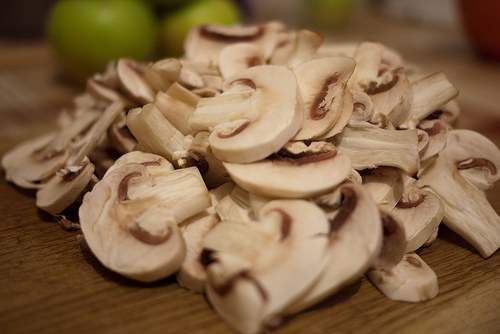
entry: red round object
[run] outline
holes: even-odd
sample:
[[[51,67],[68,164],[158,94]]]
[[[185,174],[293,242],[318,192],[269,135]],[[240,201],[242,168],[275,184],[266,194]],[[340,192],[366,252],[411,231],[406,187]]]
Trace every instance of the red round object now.
[[[500,12],[500,0],[459,0],[458,4],[463,26],[472,44],[483,54],[489,57],[500,59],[500,21],[498,16]]]

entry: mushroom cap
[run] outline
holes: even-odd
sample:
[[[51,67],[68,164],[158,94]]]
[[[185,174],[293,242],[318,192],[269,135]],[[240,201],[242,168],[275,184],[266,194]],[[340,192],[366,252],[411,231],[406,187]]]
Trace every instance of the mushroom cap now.
[[[233,180],[239,185],[250,192],[266,196],[270,196],[290,198],[305,198],[327,192],[343,181],[351,173],[351,163],[349,158],[332,144],[328,142],[313,142],[308,146],[301,141],[288,143],[276,154],[257,162],[244,164],[223,162],[223,164]]]

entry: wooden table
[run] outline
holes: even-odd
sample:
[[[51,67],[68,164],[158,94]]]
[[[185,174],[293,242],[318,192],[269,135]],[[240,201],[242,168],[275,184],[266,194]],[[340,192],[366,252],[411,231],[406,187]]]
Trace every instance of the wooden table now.
[[[0,181],[0,333],[230,333],[228,326],[215,314],[202,295],[191,293],[178,287],[173,278],[149,285],[132,282],[106,270],[92,255],[79,237],[80,231],[65,231],[49,217],[35,208],[34,194],[6,183],[2,177]],[[289,319],[274,333],[500,333],[500,251],[485,261],[468,243],[443,226],[435,243],[418,253],[435,271],[439,279],[440,293],[435,299],[417,304],[397,302],[387,299],[364,278],[311,309]],[[462,118],[459,126],[481,131],[500,145],[500,64],[481,60],[470,49],[466,41],[457,29],[411,25],[377,16],[365,15],[362,21],[348,31],[333,33],[330,39],[340,41],[370,39],[380,41],[400,51],[407,60],[421,65],[427,71],[444,71],[461,92]],[[43,43],[20,44],[0,40],[0,154],[19,141],[51,129],[56,113],[81,89],[60,81],[49,48]],[[498,189],[488,192],[492,205],[500,213],[500,194]]]

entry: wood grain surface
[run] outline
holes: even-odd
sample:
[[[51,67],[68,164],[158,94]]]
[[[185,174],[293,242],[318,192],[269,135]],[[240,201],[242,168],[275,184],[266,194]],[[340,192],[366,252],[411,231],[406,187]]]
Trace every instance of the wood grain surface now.
[[[178,286],[173,277],[153,284],[142,284],[128,280],[104,268],[90,252],[78,231],[64,231],[53,219],[36,208],[34,193],[6,183],[2,175],[0,185],[0,333],[231,333],[230,329],[210,307],[203,295],[192,293]],[[485,260],[464,240],[443,226],[435,243],[417,252],[437,272],[440,288],[439,295],[432,300],[420,303],[395,302],[386,298],[363,277],[330,298],[308,310],[287,319],[274,333],[500,333],[500,251]],[[462,116],[459,126],[482,132],[500,146],[500,64],[478,59],[457,30],[418,27],[377,17],[368,17],[368,26],[354,28],[348,33],[332,34],[331,39],[344,40],[376,39],[398,49],[410,61],[422,63],[427,70],[443,70],[461,91],[459,101],[462,107]],[[47,131],[53,126],[58,110],[69,103],[80,88],[68,85],[57,78],[55,65],[45,45],[11,45],[0,42],[0,154],[22,140]],[[500,184],[487,194],[495,210],[500,213]]]

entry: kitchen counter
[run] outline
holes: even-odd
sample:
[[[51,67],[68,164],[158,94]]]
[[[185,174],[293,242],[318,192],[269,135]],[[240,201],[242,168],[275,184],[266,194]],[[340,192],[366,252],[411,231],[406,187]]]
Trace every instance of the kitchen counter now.
[[[152,284],[141,284],[128,280],[105,269],[93,256],[81,238],[81,231],[64,231],[53,219],[36,208],[34,193],[9,184],[1,177],[0,185],[0,333],[231,333],[230,329],[215,313],[202,295],[193,293],[179,287],[173,278]],[[429,247],[419,250],[419,254],[437,274],[440,286],[439,296],[431,300],[419,303],[394,302],[386,298],[364,277],[311,309],[287,319],[274,333],[498,333],[500,326],[500,251],[485,260],[464,240],[443,225],[436,241]],[[471,49],[459,29],[455,27],[424,26],[400,21],[380,15],[364,15],[362,20],[346,31],[333,33],[326,38],[336,42],[377,40],[399,51],[407,61],[418,65],[426,72],[443,71],[460,92],[458,99],[462,113],[458,126],[480,131],[500,146],[500,63],[481,59]],[[42,42],[23,43],[0,40],[0,154],[22,140],[48,131],[53,127],[57,113],[71,102],[72,97],[81,91],[81,87],[68,84],[57,76],[57,66],[47,45]],[[497,187],[486,194],[496,211],[500,213],[500,191]]]

